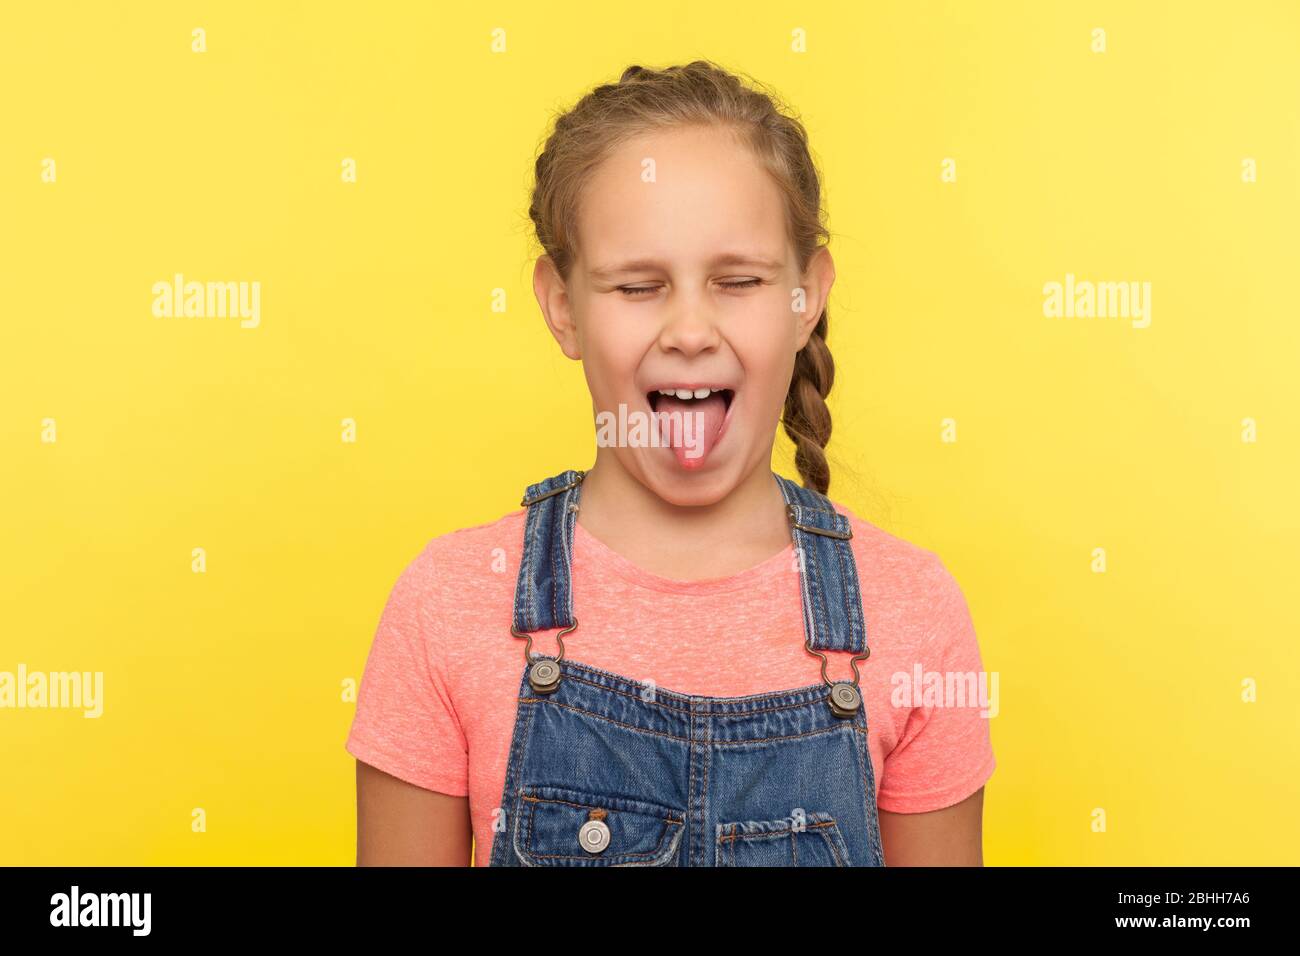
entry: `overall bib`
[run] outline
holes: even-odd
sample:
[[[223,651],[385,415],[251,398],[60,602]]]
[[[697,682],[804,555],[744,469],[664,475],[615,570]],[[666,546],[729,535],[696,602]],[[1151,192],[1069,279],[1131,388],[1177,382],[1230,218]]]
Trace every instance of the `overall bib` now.
[[[869,655],[849,522],[824,496],[773,473],[784,495],[798,560],[807,651],[822,659],[820,684],[740,697],[710,697],[684,694],[566,659],[562,636],[576,629],[570,579],[573,536],[583,472],[570,470],[529,487],[521,504],[527,508],[524,546],[515,595],[512,634],[528,642],[490,866],[883,866],[874,775],[867,744],[867,715],[858,687],[857,662]],[[852,651],[853,682],[827,680],[825,651]],[[560,628],[558,657],[531,654],[531,632]]]

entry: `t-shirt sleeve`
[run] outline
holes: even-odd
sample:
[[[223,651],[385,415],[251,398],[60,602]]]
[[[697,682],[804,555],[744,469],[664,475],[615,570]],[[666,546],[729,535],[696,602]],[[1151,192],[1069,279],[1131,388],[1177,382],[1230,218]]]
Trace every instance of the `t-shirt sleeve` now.
[[[357,759],[408,782],[430,790],[456,796],[468,794],[468,761],[466,740],[450,696],[443,654],[445,622],[436,614],[437,602],[429,600],[438,590],[438,570],[429,546],[402,571],[386,602],[368,654],[357,697],[356,711],[345,747]]]
[[[880,810],[901,813],[929,812],[959,803],[984,785],[995,769],[988,718],[997,713],[997,676],[983,674],[979,645],[966,601],[956,580],[936,555],[930,577],[932,584],[927,610],[928,635],[920,645],[921,687],[916,686],[916,667],[906,677],[912,691],[911,710],[902,735],[893,750],[885,758],[877,801]]]

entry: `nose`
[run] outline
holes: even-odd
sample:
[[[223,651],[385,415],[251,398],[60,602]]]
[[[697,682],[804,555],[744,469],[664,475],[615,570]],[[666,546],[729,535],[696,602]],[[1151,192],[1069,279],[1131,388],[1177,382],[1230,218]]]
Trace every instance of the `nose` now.
[[[700,296],[678,295],[675,303],[665,313],[664,323],[659,336],[659,346],[666,351],[677,351],[688,357],[717,348],[721,338],[711,306],[706,297]]]

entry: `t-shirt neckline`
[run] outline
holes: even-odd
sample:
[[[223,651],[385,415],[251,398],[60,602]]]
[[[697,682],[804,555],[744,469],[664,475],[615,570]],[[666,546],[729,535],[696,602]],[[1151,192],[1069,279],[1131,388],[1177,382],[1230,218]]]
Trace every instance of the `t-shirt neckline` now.
[[[744,570],[728,576],[693,580],[681,580],[658,575],[640,567],[595,537],[580,522],[574,521],[574,542],[576,551],[580,549],[589,555],[596,565],[636,585],[658,591],[679,594],[712,594],[748,588],[789,568],[793,568],[794,548],[793,540],[772,556]]]

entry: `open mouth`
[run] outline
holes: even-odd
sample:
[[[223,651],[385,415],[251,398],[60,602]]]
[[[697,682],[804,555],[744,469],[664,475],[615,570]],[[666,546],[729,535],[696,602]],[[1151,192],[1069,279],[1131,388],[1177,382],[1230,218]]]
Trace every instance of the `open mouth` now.
[[[723,403],[723,415],[730,409],[735,392],[729,388],[709,388],[696,389],[657,389],[649,391],[646,397],[652,411],[658,412],[660,399],[676,399],[664,403],[676,408],[702,407],[704,403],[715,395],[721,395]],[[673,395],[669,396],[664,393],[672,391]]]
[[[734,388],[701,385],[654,389],[647,393],[647,401],[658,422],[657,427],[665,445],[669,447],[683,469],[697,469],[703,466],[710,453],[723,437],[735,395]]]

